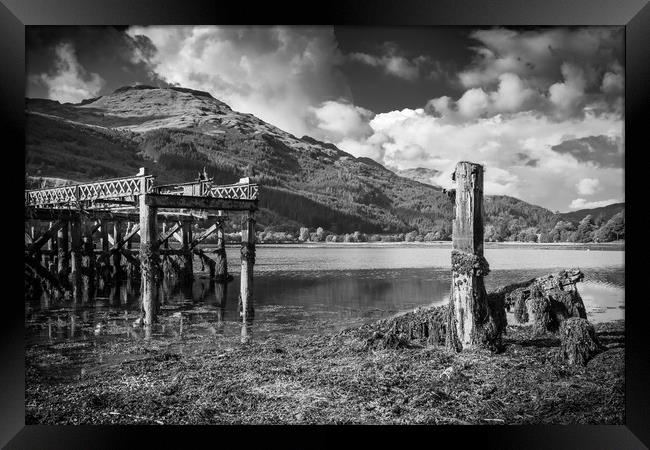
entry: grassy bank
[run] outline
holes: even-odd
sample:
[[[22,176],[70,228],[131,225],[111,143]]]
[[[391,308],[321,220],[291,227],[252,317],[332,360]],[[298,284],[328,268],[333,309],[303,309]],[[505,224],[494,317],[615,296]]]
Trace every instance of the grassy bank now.
[[[367,334],[356,329],[330,335],[282,336],[241,344],[237,338],[221,338],[216,344],[213,337],[204,337],[205,342],[196,342],[192,352],[180,351],[172,342],[158,339],[136,343],[106,344],[88,343],[98,361],[106,361],[115,355],[130,355],[118,363],[70,377],[70,349],[49,345],[29,347],[26,354],[26,424],[136,424],[343,423],[392,424],[397,423],[459,424],[624,424],[624,358],[623,321],[596,325],[598,336],[610,349],[598,355],[583,368],[568,367],[557,360],[559,342],[555,336],[532,337],[529,327],[508,326],[505,352],[495,355],[481,350],[454,354],[438,347],[374,350],[366,348]]]

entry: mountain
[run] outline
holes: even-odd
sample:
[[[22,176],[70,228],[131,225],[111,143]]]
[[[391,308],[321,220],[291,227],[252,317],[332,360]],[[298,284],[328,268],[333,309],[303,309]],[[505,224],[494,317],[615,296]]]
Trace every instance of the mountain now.
[[[562,220],[577,223],[581,221],[586,215],[591,215],[594,220],[605,222],[612,218],[615,215],[625,209],[625,203],[615,203],[601,207],[589,209],[583,209],[559,214]]]
[[[416,168],[406,169],[396,171],[395,173],[400,176],[406,178],[422,183],[434,186],[436,186],[433,182],[433,178],[439,175],[440,171],[433,169],[420,167]]]
[[[156,175],[158,184],[192,180],[204,166],[218,184],[232,183],[244,176],[250,176],[261,185],[258,228],[294,232],[299,226],[322,227],[332,232],[401,233],[417,230],[422,235],[436,230],[441,238],[448,238],[451,231],[452,205],[440,188],[398,175],[369,158],[356,158],[333,145],[305,136],[299,138],[261,120],[253,115],[237,112],[206,92],[176,87],[160,88],[141,85],[120,88],[108,95],[74,104],[61,104],[52,100],[26,99],[26,168],[28,177],[53,177],[79,181],[133,175],[143,165]],[[517,226],[528,227],[546,223],[552,216],[551,212],[510,197],[486,197],[487,223],[499,216],[516,220]],[[536,216],[527,213],[533,208]]]

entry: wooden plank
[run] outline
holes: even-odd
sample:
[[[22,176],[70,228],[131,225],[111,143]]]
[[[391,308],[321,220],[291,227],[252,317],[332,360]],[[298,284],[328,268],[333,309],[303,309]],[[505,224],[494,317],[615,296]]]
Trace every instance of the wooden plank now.
[[[204,209],[239,211],[256,211],[258,202],[256,200],[247,200],[229,199],[195,196],[155,194],[146,195],[146,201],[148,206],[162,208]]]
[[[159,246],[166,242],[171,237],[181,228],[182,224],[182,222],[178,222],[172,226],[169,230],[167,230],[160,234],[157,244]]]
[[[131,230],[121,241],[114,244],[111,248],[111,250],[121,249],[125,243],[129,242],[136,234],[139,234],[140,225],[139,224],[135,224]]]
[[[194,249],[197,245],[203,241],[218,229],[218,224],[214,224],[206,230],[202,235],[192,241],[189,247],[190,249]]]

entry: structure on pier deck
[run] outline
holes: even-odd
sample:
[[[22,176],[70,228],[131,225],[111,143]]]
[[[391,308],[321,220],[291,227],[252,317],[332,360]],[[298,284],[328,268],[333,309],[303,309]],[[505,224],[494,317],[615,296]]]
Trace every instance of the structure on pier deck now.
[[[25,252],[26,274],[41,281],[49,290],[76,298],[85,290],[92,289],[94,282],[105,282],[125,276],[141,276],[141,294],[144,325],[156,321],[157,286],[162,277],[177,276],[188,282],[193,278],[193,256],[197,255],[203,264],[209,267],[211,277],[223,283],[232,278],[228,275],[223,225],[229,211],[245,212],[242,227],[240,305],[243,320],[253,315],[252,289],[255,242],[254,214],[258,204],[258,185],[245,178],[232,185],[215,185],[205,172],[192,182],[155,186],[154,177],[141,168],[136,176],[25,191]],[[198,245],[213,233],[217,233],[216,261],[206,255]],[[205,231],[195,238],[192,231],[195,222],[204,225]],[[35,231],[39,222],[49,222],[48,227],[37,237]],[[170,249],[169,241],[173,238],[180,242],[180,249]],[[139,248],[134,250],[131,243],[136,235],[140,236]]]

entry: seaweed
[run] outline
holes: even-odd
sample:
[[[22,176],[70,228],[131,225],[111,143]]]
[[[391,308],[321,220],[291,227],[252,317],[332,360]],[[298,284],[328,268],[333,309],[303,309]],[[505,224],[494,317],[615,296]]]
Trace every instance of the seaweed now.
[[[459,274],[482,276],[488,275],[490,271],[489,264],[483,255],[479,255],[465,252],[454,249],[451,253],[451,261],[452,271]]]
[[[560,331],[561,344],[560,351],[560,357],[571,365],[579,365],[583,366],[598,353],[605,349],[596,336],[594,327],[584,318],[573,317],[563,321]]]

